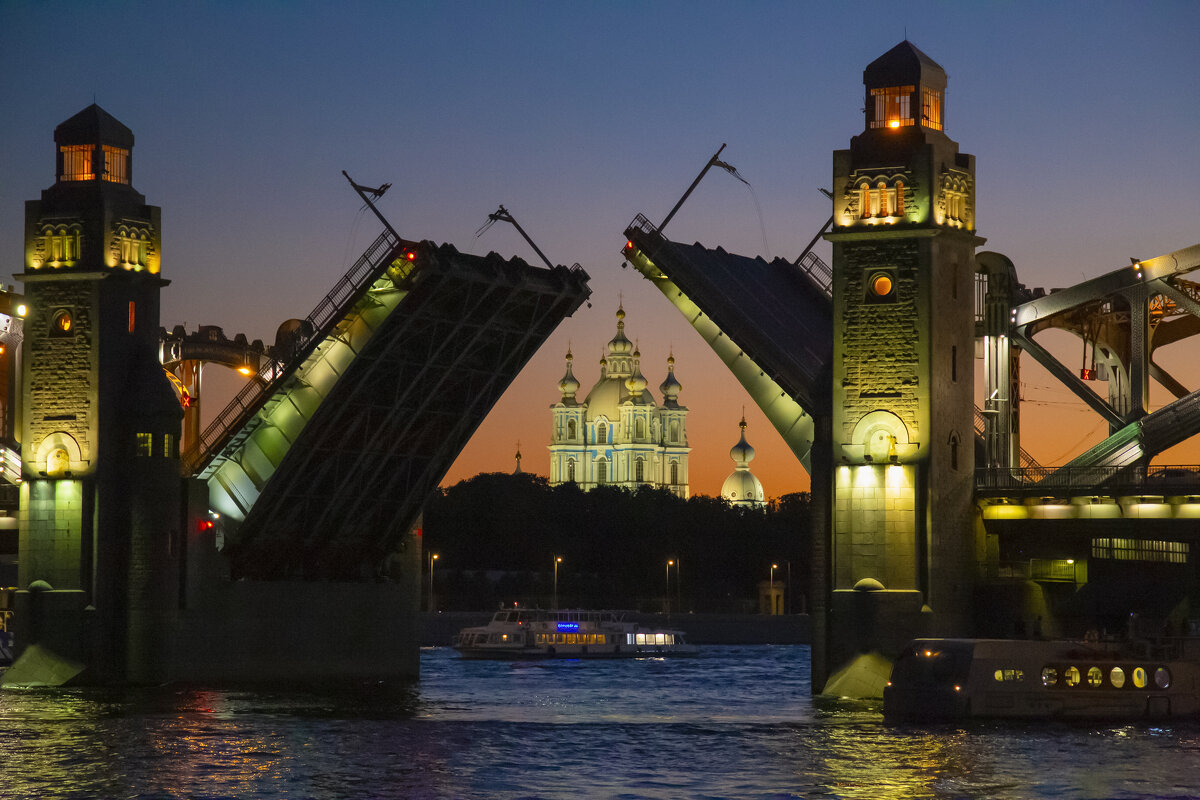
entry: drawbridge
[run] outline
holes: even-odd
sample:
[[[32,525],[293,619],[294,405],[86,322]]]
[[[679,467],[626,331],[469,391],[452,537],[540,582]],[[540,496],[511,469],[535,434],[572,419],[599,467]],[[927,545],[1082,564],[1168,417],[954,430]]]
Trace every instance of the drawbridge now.
[[[462,254],[452,246],[403,239],[384,220],[386,228],[305,319],[294,324],[287,342],[278,343],[245,388],[219,413],[183,458],[188,472],[206,482],[217,529],[235,577],[359,579],[378,571],[418,519],[423,503],[496,401],[548,335],[589,297],[588,276],[580,266],[543,269],[516,259]]]
[[[645,216],[638,214],[626,231],[625,259],[661,291],[705,340],[768,418],[805,469],[809,470],[814,431],[813,415],[829,411],[829,366],[832,356],[832,271],[811,249],[794,262],[778,258],[771,261],[728,253],[721,248],[709,249],[699,244],[685,245],[668,240]],[[986,415],[977,407],[974,415],[977,449],[982,453]],[[1023,467],[1038,468],[1037,462],[1022,448],[1015,452]]]

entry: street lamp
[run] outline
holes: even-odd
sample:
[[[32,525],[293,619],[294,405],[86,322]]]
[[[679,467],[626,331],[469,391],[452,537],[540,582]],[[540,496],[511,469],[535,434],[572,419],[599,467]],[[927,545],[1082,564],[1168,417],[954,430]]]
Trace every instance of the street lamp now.
[[[670,615],[669,592],[669,581],[670,569],[675,563],[673,559],[669,559],[666,563],[666,573],[665,596],[666,613]]]
[[[562,557],[555,556],[553,564],[554,570],[553,593],[553,597],[552,608],[557,610],[558,606],[557,601],[557,576],[558,566],[562,561]]]
[[[433,582],[434,578],[434,563],[439,557],[439,555],[431,552],[429,560],[429,592],[428,611],[432,612],[434,609],[434,586]]]
[[[769,593],[771,612],[770,610],[771,615],[775,615],[776,603],[773,586],[773,573],[778,568],[776,563],[772,563],[770,568],[769,585]]]

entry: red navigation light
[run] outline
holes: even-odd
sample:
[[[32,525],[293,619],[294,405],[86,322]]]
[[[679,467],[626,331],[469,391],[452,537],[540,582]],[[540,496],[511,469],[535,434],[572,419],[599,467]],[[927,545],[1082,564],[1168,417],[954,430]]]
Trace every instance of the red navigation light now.
[[[416,257],[415,252],[411,251],[405,251],[405,258],[410,261],[414,261]]]
[[[212,520],[198,520],[197,525],[197,530],[202,531],[211,530],[215,524]]]
[[[632,241],[627,240],[625,247],[626,250],[632,250],[634,247]]]

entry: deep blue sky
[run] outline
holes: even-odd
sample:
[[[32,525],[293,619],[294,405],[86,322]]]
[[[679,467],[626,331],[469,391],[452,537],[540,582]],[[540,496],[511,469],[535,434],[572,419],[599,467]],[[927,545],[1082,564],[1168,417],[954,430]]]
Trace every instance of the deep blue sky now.
[[[621,3],[57,3],[0,1],[0,274],[22,271],[23,203],[54,182],[53,127],[95,101],[135,131],[134,186],[164,211],[164,326],[212,324],[269,341],[280,321],[306,315],[378,230],[340,176],[343,168],[362,183],[393,182],[380,207],[404,236],[536,260],[514,231],[499,225],[477,240],[473,233],[499,203],[507,206],[553,261],[582,264],[593,277],[593,306],[565,322],[511,388],[448,477],[512,468],[512,452],[520,439],[526,471],[546,472],[550,414],[568,340],[574,345],[578,378],[589,387],[621,293],[630,337],[640,339],[644,373],[656,389],[672,346],[690,418],[694,492],[715,494],[728,471],[744,394],[673,308],[634,271],[619,269],[623,229],[638,211],[659,222],[717,146],[751,183],[755,194],[724,174],[711,174],[669,227],[671,237],[754,255],[795,257],[830,213],[817,187],[830,184],[831,153],[862,130],[862,69],[906,36],[948,71],[946,132],[978,160],[978,232],[1013,260],[1027,285],[1060,286],[1199,241],[1200,2]],[[1103,426],[1045,375],[1028,370],[1025,446],[1051,464],[1098,437]],[[760,453],[752,466],[772,496],[804,487],[808,481],[764,418],[751,406],[749,437]],[[1194,346],[1180,345],[1179,361],[1195,361]]]

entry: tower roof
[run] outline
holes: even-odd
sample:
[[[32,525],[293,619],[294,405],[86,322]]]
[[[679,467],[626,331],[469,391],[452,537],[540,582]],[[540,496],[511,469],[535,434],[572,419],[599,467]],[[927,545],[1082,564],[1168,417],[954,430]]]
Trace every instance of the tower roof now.
[[[56,127],[54,134],[54,141],[60,145],[83,144],[105,144],[117,147],[132,148],[134,143],[134,135],[130,129],[96,104],[95,102]]]
[[[863,72],[863,83],[869,87],[905,84],[917,85],[921,84],[933,88],[944,88],[946,84],[946,73],[940,65],[910,42],[904,40],[869,64]]]

